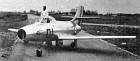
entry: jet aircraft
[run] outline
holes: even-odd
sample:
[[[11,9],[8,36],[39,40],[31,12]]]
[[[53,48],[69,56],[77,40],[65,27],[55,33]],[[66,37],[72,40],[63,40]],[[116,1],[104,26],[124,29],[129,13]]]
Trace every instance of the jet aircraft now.
[[[23,27],[19,29],[7,29],[14,32],[18,32],[17,33],[18,40],[19,39],[24,41],[24,43],[28,43],[30,41],[35,41],[40,42],[42,43],[38,45],[40,46],[38,47],[37,48],[36,53],[37,57],[41,57],[42,56],[42,52],[41,45],[42,44],[46,44],[51,47],[52,45],[52,41],[55,41],[56,46],[59,47],[63,46],[63,40],[73,40],[73,41],[70,46],[71,48],[75,48],[77,45],[78,38],[79,39],[87,39],[102,38],[136,38],[136,36],[89,36],[83,35],[79,36],[75,35],[77,34],[82,30],[79,24],[80,24],[80,19],[87,19],[92,17],[81,17],[83,16],[83,12],[84,8],[83,6],[78,7],[78,9],[75,15],[72,20],[68,21],[57,21],[54,17],[50,16],[49,15],[49,14],[46,9],[46,6],[43,6],[43,10],[40,16],[39,20],[38,20],[34,23]]]

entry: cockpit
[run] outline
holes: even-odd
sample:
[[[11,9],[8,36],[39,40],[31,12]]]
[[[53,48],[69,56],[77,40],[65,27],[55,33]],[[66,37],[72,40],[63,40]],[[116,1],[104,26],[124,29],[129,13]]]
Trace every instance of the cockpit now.
[[[49,23],[53,20],[52,19],[48,18],[42,18],[44,19],[40,22],[43,23]]]
[[[46,17],[41,17],[35,22],[46,23],[51,23],[56,21],[55,18],[51,17],[52,16],[48,16]]]

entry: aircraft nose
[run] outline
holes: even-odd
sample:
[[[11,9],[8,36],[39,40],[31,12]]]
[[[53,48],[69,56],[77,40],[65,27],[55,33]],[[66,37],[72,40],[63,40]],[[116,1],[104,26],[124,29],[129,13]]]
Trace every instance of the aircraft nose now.
[[[21,29],[18,31],[18,37],[21,39],[25,39],[26,35],[26,34],[25,30]]]

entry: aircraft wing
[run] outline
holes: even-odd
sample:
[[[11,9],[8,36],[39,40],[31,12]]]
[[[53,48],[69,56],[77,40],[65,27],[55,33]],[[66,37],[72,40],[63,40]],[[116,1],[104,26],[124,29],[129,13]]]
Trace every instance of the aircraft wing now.
[[[18,32],[19,29],[8,29],[9,31]]]
[[[58,38],[59,36],[59,39],[103,39],[116,38],[136,38],[136,36],[96,36],[89,34],[84,31],[82,31],[77,35],[71,35],[67,34],[69,35],[65,34],[59,34]]]
[[[103,39],[116,38],[136,38],[136,36],[76,36],[70,35],[67,35],[59,37],[59,39]]]

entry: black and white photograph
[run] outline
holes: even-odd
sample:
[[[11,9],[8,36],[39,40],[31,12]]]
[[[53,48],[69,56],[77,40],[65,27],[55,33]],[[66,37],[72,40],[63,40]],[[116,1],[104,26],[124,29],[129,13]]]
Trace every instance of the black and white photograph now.
[[[0,0],[0,61],[140,61],[140,0]]]

